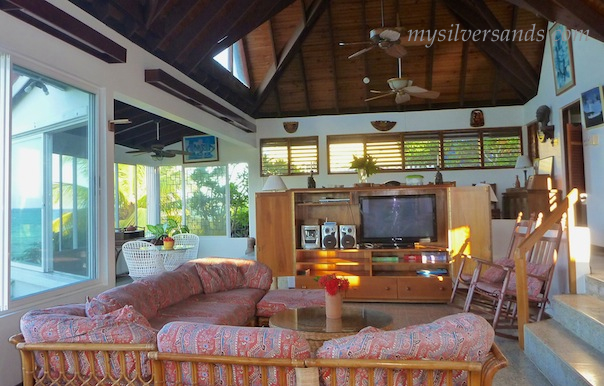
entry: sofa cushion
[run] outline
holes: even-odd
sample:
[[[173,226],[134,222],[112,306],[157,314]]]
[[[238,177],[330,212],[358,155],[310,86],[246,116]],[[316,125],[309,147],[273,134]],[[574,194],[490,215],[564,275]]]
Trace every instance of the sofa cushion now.
[[[441,318],[431,323],[408,327],[392,331],[382,331],[373,327],[367,328],[355,335],[336,339],[325,342],[315,355],[319,358],[376,359],[409,360],[417,359],[436,360],[469,361],[481,362],[485,360],[494,340],[494,330],[484,318],[471,313],[460,313]],[[348,384],[348,379],[351,375],[349,369],[336,369],[337,384]],[[366,371],[359,370],[355,375],[354,384],[364,384],[368,376]],[[326,384],[330,384],[333,375],[331,369],[321,369],[320,373],[322,379]],[[413,374],[414,384],[426,384],[426,373],[422,371]],[[393,384],[405,385],[406,371],[398,371]],[[454,373],[454,384],[462,384],[468,375],[459,371]],[[434,384],[443,384],[442,373],[438,373]],[[375,385],[386,385],[386,379],[380,379]]]
[[[212,293],[219,292],[241,287],[243,284],[243,279],[236,265],[226,262],[217,262],[215,263],[203,262],[197,264],[196,267],[203,287],[204,293]]]
[[[102,343],[149,343],[154,342],[157,331],[151,327],[146,318],[135,310],[132,306],[125,306],[109,313],[91,317],[86,317],[83,306],[74,308],[64,306],[30,311],[21,318],[21,330],[27,343],[49,342],[79,342]]]
[[[21,330],[26,343],[58,342],[65,343],[105,343],[114,344],[155,343],[157,330],[153,329],[145,318],[131,306],[127,306],[106,314],[90,317],[85,316],[85,306],[83,305],[65,306],[30,311],[21,318]],[[108,358],[110,371],[109,373],[102,355],[88,356],[84,351],[53,351],[46,357],[39,352],[35,352],[34,358],[39,372],[36,376],[41,377],[45,371],[49,373],[50,378],[56,379],[60,376],[74,377],[77,373],[80,379],[89,379],[91,375],[91,369],[95,369],[94,373],[97,379],[107,379],[110,373],[114,379],[122,379],[121,373],[125,373],[129,379],[140,379],[149,380],[151,376],[151,366],[146,354],[139,358],[134,352],[128,351],[123,353],[111,352]]]
[[[188,298],[178,303],[160,310],[154,318],[150,319],[151,324],[156,326],[156,319],[161,318],[171,318],[171,321],[177,321],[181,317],[195,317],[212,318],[212,323],[228,325],[246,325],[254,315],[254,307],[233,302],[217,302],[205,301],[206,294],[200,294]],[[233,291],[228,291],[223,294],[229,294]]]
[[[149,287],[154,289],[154,293],[157,293],[158,309],[164,308],[179,302],[191,296],[202,292],[201,282],[196,270],[191,270],[192,267],[184,267],[178,270],[165,272],[160,275],[155,275],[146,277],[138,280]]]
[[[275,328],[239,327],[178,322],[166,324],[159,332],[157,340],[159,352],[199,354],[204,355],[236,356],[252,358],[279,358],[302,359],[310,358],[310,348],[308,342],[295,331]],[[197,367],[197,380],[191,380],[192,373],[190,364],[183,364],[183,377],[190,377],[182,380],[183,384],[190,384],[194,382],[201,384],[208,384],[209,365],[199,363]],[[262,373],[258,367],[252,366],[248,367],[249,384],[254,385],[261,384]],[[176,380],[175,364],[169,361],[166,365],[165,378],[167,384],[173,384]],[[240,366],[234,366],[233,373],[233,379],[236,385],[243,384],[243,374],[244,368]],[[280,386],[274,370],[267,373],[268,385]],[[219,366],[219,379],[217,384],[226,384],[225,367]],[[289,369],[287,375],[287,384],[295,384],[295,369]]]
[[[272,270],[266,265],[254,260],[235,258],[229,258],[209,257],[207,258],[199,259],[192,261],[199,266],[213,266],[219,264],[226,264],[237,267],[239,274],[237,278],[238,281],[236,286],[232,287],[232,283],[224,286],[231,286],[230,288],[238,288],[242,287],[247,288],[254,288],[268,290],[272,283]],[[200,272],[200,276],[203,283],[204,280]]]
[[[160,300],[160,296],[153,286],[141,281],[136,281],[125,285],[116,287],[103,292],[92,299],[88,300],[86,304],[86,314],[91,317],[100,315],[114,311],[127,305],[131,305],[146,318],[149,319],[154,316],[159,308]]]

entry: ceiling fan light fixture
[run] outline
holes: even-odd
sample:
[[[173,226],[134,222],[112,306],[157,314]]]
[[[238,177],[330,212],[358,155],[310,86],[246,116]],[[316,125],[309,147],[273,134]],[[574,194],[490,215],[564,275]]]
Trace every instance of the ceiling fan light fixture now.
[[[399,90],[412,85],[412,81],[407,78],[397,77],[399,78],[392,78],[387,81],[389,85],[392,90]]]

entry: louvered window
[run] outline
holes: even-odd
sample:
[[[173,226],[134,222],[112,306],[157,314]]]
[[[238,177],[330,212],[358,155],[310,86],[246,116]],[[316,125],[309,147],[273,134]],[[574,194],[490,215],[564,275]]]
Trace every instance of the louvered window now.
[[[522,154],[521,132],[520,128],[503,128],[483,131],[483,147],[484,167],[514,167],[518,156]]]
[[[260,144],[261,150],[261,176],[274,175],[293,175],[310,174],[311,171],[318,172],[318,137],[297,137],[299,138],[275,139],[262,139]]]
[[[404,170],[430,169],[442,164],[442,160],[439,159],[440,155],[441,142],[439,133],[431,132],[433,133],[428,132],[424,133],[410,133],[404,135]]]
[[[443,169],[460,168],[477,168],[481,167],[481,150],[479,132],[475,131],[447,131],[443,133]]]
[[[383,134],[349,135],[328,136],[328,173],[351,173],[355,171],[349,168],[353,155],[360,156],[367,154],[375,158],[382,172],[426,170],[433,170],[437,167],[445,169],[509,168],[515,166],[516,159],[521,153],[522,146],[521,137],[521,128],[517,127],[507,128],[452,130]]]
[[[354,135],[332,136],[327,136],[329,165],[328,167],[329,173],[351,173],[356,171],[349,167],[353,159],[353,155],[359,157],[366,155],[370,155],[375,158],[380,169],[389,171],[402,170],[402,162],[401,139],[400,134],[394,134],[382,135],[379,134],[375,135]]]

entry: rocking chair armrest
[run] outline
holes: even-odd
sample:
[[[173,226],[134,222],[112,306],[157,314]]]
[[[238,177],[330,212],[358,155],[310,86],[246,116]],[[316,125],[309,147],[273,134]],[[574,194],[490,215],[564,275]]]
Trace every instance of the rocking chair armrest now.
[[[481,258],[475,257],[469,257],[473,260],[476,261],[478,265],[477,266],[476,268],[479,268],[483,264],[488,266],[500,268],[503,270],[508,271],[513,269],[510,267],[498,264],[492,261]]]

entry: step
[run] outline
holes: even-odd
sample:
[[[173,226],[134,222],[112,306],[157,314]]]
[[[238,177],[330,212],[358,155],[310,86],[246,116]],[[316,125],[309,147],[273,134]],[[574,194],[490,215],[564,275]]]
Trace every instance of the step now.
[[[590,294],[598,297],[604,301],[604,274],[594,274],[586,275],[586,290],[587,294]]]
[[[582,385],[604,385],[604,354],[589,345],[569,331],[556,321],[551,319],[538,322],[525,325],[525,347],[524,351],[526,355],[549,381],[555,386]]]
[[[582,294],[576,295],[563,294],[554,296],[552,300],[553,318],[559,323],[571,332],[596,349],[604,353],[604,301],[594,296]]]

